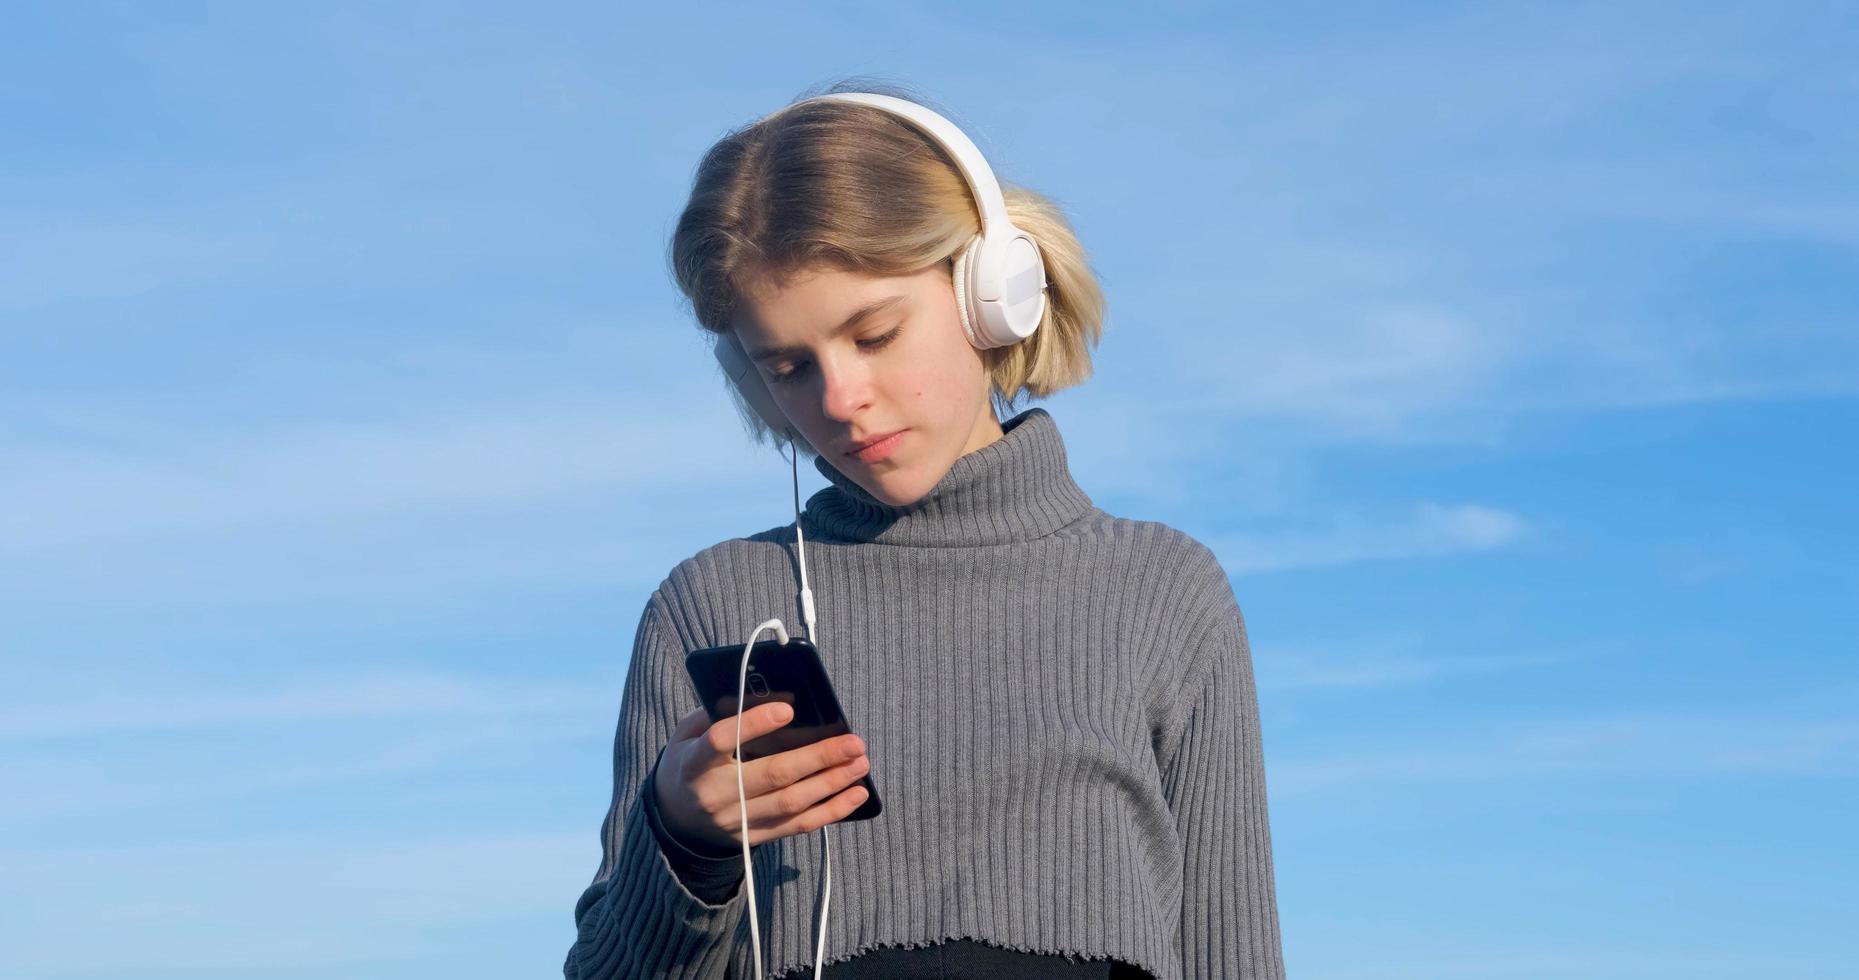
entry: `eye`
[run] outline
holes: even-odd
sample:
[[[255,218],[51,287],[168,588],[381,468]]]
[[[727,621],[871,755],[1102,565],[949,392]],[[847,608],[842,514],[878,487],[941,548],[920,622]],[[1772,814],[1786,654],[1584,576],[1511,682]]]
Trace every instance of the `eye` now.
[[[860,347],[867,350],[878,350],[890,344],[902,330],[900,325],[881,336],[859,342]],[[781,372],[770,372],[769,377],[770,382],[776,384],[787,384],[792,383],[803,374],[806,364],[803,362],[788,370]]]
[[[865,341],[861,341],[860,346],[870,350],[881,349],[893,341],[901,331],[901,325],[881,336]]]

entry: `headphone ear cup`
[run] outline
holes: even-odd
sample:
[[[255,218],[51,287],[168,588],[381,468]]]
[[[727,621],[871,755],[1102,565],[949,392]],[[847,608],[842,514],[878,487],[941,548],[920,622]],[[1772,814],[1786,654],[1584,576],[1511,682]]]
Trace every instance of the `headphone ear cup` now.
[[[980,312],[975,308],[973,294],[973,264],[982,239],[982,235],[975,235],[953,259],[952,268],[954,291],[962,328],[972,346],[981,349],[986,349],[977,332],[977,318]]]
[[[971,258],[967,272],[968,289],[972,302],[971,316],[974,333],[987,346],[1008,346],[1025,341],[1037,331],[1045,313],[1047,281],[1043,259],[1032,236],[1009,224],[1002,234],[987,236]]]
[[[961,251],[955,263],[958,298],[964,329],[972,345],[982,350],[1022,343],[1036,332],[1045,315],[1047,282],[1043,260],[1032,237],[1010,225],[1007,234],[996,236],[978,235]]]

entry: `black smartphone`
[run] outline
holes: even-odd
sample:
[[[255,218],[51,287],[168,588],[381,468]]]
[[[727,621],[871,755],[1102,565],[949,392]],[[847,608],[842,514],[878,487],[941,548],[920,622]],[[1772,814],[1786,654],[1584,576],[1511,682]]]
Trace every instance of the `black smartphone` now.
[[[771,701],[785,701],[793,710],[793,719],[781,728],[742,743],[742,758],[748,762],[852,731],[814,645],[803,637],[793,636],[785,645],[774,639],[759,640],[750,652],[743,711]],[[713,723],[738,714],[737,697],[742,685],[742,643],[697,650],[686,655],[686,667],[700,699]],[[867,799],[844,820],[865,820],[878,816],[883,806],[869,771],[857,782],[867,790]]]

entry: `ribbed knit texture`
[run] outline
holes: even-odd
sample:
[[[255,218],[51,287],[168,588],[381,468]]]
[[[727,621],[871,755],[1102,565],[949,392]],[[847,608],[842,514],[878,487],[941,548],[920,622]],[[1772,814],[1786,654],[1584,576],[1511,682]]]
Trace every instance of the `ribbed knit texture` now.
[[[880,502],[822,458],[815,465],[830,482],[805,505],[806,560],[820,620],[817,644],[853,730],[865,740],[884,811],[877,819],[831,825],[833,883],[826,957],[829,963],[881,945],[915,946],[967,937],[1012,949],[1122,959],[1164,980],[1283,978],[1256,690],[1244,620],[1226,574],[1209,548],[1171,526],[1107,515],[1072,480],[1056,421],[1041,407],[1003,421],[1004,438],[959,458],[926,497],[902,509]],[[563,968],[566,978],[753,978],[745,889],[714,905],[693,894],[674,870],[644,817],[641,792],[678,718],[699,705],[682,660],[688,650],[746,642],[750,630],[774,615],[802,635],[792,524],[713,545],[677,564],[646,602],[633,643],[615,738],[613,799],[602,829],[603,860],[574,908],[578,931]],[[820,832],[763,843],[752,848],[766,971],[772,975],[812,963],[822,873]]]

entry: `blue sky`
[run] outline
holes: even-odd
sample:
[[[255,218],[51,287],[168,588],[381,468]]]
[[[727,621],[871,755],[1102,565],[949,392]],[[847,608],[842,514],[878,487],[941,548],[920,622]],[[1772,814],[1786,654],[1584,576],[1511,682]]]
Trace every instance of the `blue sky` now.
[[[1217,550],[1246,614],[1259,682],[1285,961],[1300,980],[1859,977],[1858,672],[1859,118],[1859,16],[1830,4],[1172,6],[1138,14],[1119,6],[560,6],[320,5],[14,5],[0,50],[0,975],[39,978],[553,976],[573,935],[572,903],[595,869],[617,701],[640,605],[672,564],[711,543],[791,519],[786,464],[744,436],[663,266],[663,248],[698,156],[713,139],[819,83],[864,73],[910,84],[952,110],[1001,173],[1065,204],[1104,281],[1112,310],[1091,382],[1050,401],[1080,483],[1106,511],[1178,526]]]

